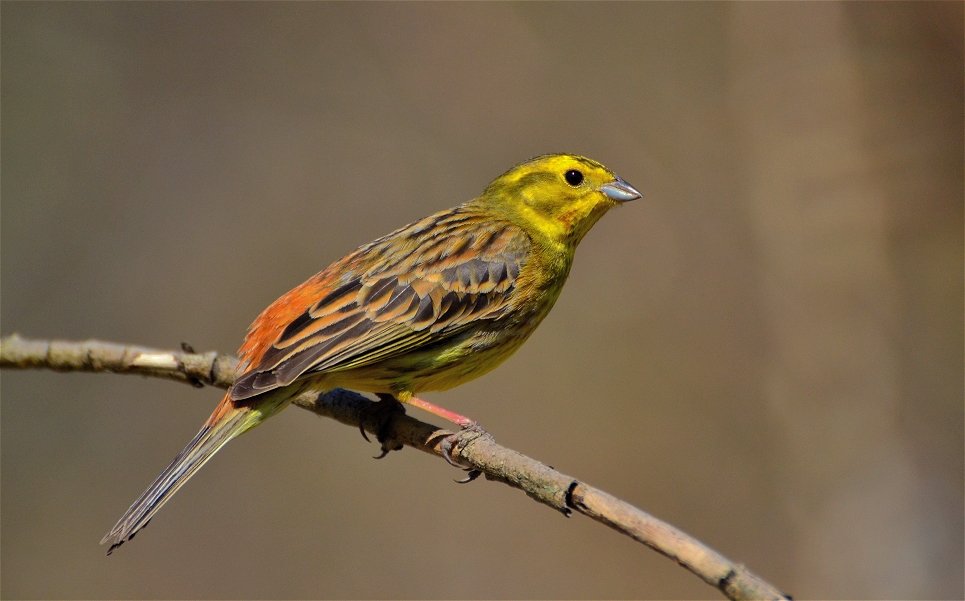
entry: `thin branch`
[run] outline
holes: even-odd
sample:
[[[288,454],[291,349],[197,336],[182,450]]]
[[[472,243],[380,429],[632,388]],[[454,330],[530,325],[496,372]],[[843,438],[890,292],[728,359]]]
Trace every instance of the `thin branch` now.
[[[731,599],[790,599],[786,595],[742,566],[731,561],[674,527],[609,494],[495,442],[491,437],[481,436],[452,449],[452,458],[484,474],[487,479],[499,481],[524,491],[528,496],[568,516],[575,510],[626,535],[674,560]],[[224,354],[168,351],[92,340],[79,342],[31,340],[12,335],[0,339],[0,368],[45,368],[60,371],[78,371],[134,374],[175,380],[199,386],[229,387],[236,376],[237,358]],[[352,426],[370,428],[365,416],[371,415],[372,401],[354,392],[338,389],[322,395],[305,393],[293,399],[295,405]],[[392,439],[419,450],[441,456],[440,441],[447,432],[404,414],[392,422]]]

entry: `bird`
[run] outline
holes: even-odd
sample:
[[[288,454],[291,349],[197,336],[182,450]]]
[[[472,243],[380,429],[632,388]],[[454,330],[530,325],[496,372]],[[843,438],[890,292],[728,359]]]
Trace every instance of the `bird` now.
[[[516,165],[492,181],[478,197],[409,224],[356,249],[275,300],[252,323],[238,353],[241,362],[238,377],[196,435],[131,506],[100,542],[109,545],[108,555],[139,532],[168,500],[225,444],[284,409],[293,398],[305,392],[342,388],[375,394],[384,401],[418,407],[465,428],[475,427],[475,421],[414,396],[423,392],[446,390],[489,372],[517,350],[553,307],[569,274],[577,245],[608,209],[643,196],[633,186],[596,161],[576,154],[544,154]]]

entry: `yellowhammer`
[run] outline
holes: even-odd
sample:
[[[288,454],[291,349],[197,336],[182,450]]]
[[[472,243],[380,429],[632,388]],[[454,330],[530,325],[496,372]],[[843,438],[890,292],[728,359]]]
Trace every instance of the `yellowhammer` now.
[[[239,352],[244,369],[200,431],[102,539],[113,550],[141,530],[168,499],[226,443],[286,407],[294,396],[308,389],[322,391],[339,387],[366,391],[414,405],[466,427],[472,421],[412,396],[422,391],[445,390],[488,372],[512,354],[529,336],[553,306],[569,272],[578,243],[598,219],[614,205],[641,197],[637,190],[596,161],[575,155],[552,153],[521,163],[494,180],[477,198],[404,227],[363,246],[334,263],[276,300],[255,319]]]

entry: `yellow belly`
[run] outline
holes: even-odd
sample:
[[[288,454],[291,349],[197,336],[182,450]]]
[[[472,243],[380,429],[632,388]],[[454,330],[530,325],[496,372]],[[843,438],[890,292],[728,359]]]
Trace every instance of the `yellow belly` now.
[[[404,393],[415,394],[423,391],[446,390],[478,377],[494,369],[517,350],[533,330],[529,327],[524,334],[509,335],[495,332],[476,334],[450,344],[410,353],[384,360],[372,365],[349,370],[325,374],[319,383],[328,388],[338,387],[376,393],[387,393],[397,395]]]

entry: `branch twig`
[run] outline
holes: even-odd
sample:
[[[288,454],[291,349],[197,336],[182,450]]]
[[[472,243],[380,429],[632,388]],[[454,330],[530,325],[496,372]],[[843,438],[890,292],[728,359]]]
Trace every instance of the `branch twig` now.
[[[523,491],[530,497],[568,516],[575,510],[622,533],[674,560],[731,599],[790,599],[786,595],[742,566],[734,563],[676,528],[605,492],[497,443],[490,437],[480,437],[452,450],[453,459],[485,474],[487,479],[500,481]],[[80,342],[31,340],[12,335],[0,339],[0,368],[45,368],[60,371],[79,371],[136,374],[222,388],[228,388],[236,376],[237,358],[224,354],[168,351],[92,340]],[[365,425],[366,412],[373,402],[354,392],[338,389],[322,395],[306,393],[293,399],[295,405],[352,426]],[[439,441],[446,432],[406,415],[393,421],[393,439],[416,449],[441,456]]]

